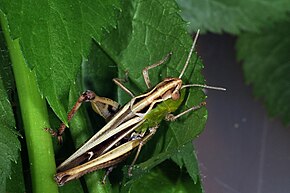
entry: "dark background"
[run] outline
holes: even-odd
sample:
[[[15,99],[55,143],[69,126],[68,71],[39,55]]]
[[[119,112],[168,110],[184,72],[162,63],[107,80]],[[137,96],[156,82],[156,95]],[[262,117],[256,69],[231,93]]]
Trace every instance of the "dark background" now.
[[[290,128],[285,126],[277,119],[268,117],[266,110],[261,101],[254,98],[251,87],[245,84],[242,69],[242,64],[237,62],[236,57],[235,46],[236,38],[228,35],[218,35],[208,34],[199,37],[197,49],[202,58],[205,65],[204,73],[208,85],[221,86],[227,88],[226,92],[210,90],[208,92],[207,106],[209,114],[207,124],[205,130],[195,141],[196,150],[202,179],[206,193],[290,193]]]

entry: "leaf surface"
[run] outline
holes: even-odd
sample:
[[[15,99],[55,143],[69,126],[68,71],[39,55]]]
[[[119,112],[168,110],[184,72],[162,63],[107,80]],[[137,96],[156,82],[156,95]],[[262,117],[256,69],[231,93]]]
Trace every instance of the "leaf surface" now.
[[[178,192],[183,193],[202,193],[203,191],[199,179],[197,179],[197,183],[193,182],[186,172],[180,169],[173,163],[168,160],[160,165],[161,166],[152,170],[148,173],[144,175],[135,183],[131,186],[128,187],[128,184],[122,187],[122,192],[128,192],[132,193],[137,192],[143,193],[149,192],[174,193]]]
[[[290,57],[289,53],[290,45],[290,40],[289,36],[290,30],[290,22],[289,18],[287,22],[281,22],[263,29],[263,34],[247,33],[240,36],[237,43],[238,53],[238,58],[244,62],[243,67],[247,83],[252,84],[253,86],[254,95],[265,103],[269,113],[272,116],[276,116],[282,119],[285,124],[290,124],[290,108],[289,104],[290,92],[290,78],[289,74],[290,70]]]
[[[74,83],[78,84],[77,77],[81,61],[86,62],[92,37],[99,44],[96,49],[97,59],[96,63],[104,65],[99,67],[93,66],[98,74],[89,74],[85,77],[98,79],[98,83],[92,83],[97,87],[102,86],[109,97],[117,95],[112,91],[116,90],[107,83],[109,77],[115,76],[117,70],[120,78],[124,77],[127,70],[129,80],[126,85],[138,95],[147,91],[141,72],[147,66],[157,62],[164,58],[169,52],[173,52],[173,56],[161,66],[149,71],[149,75],[153,86],[166,77],[178,77],[186,61],[192,42],[191,38],[186,31],[186,24],[179,15],[180,11],[174,0],[158,1],[123,1],[120,9],[115,1],[106,2],[103,6],[104,1],[86,3],[74,2],[64,2],[60,3],[55,1],[43,2],[30,1],[19,3],[2,1],[7,3],[3,7],[9,22],[13,38],[19,38],[27,63],[36,74],[40,90],[62,121],[66,121],[67,100],[70,92],[70,102],[78,97],[79,90],[75,91],[71,89]],[[144,152],[151,153],[140,157],[147,158],[141,161],[148,160],[146,168],[152,168],[162,161],[175,155],[187,144],[199,134],[204,127],[207,115],[206,108],[201,109],[183,117],[174,123],[162,122],[157,134],[146,146]],[[203,65],[194,52],[188,68],[183,78],[185,83],[196,83],[203,84],[204,80],[201,72]],[[204,100],[205,96],[201,89],[195,89],[186,92],[187,99],[182,104],[183,108],[177,110],[180,112]],[[122,104],[127,103],[131,97],[119,89],[116,99]],[[106,65],[115,69],[109,75],[102,78],[103,73],[110,71]],[[115,14],[120,10],[117,24]],[[102,95],[102,90],[96,94]],[[116,24],[116,30],[112,29]],[[74,135],[79,136],[77,131]],[[81,72],[91,72],[86,70]]]
[[[55,112],[61,120],[66,122],[67,103],[68,95],[71,85],[75,83],[76,76],[80,69],[82,57],[87,57],[90,47],[92,39],[95,39],[98,43],[110,29],[116,25],[116,15],[118,8],[118,0],[100,1],[64,1],[60,2],[55,0],[47,1],[31,1],[25,0],[21,2],[1,0],[0,6],[7,17],[13,38],[20,38],[23,54],[29,67],[35,71],[40,91],[44,95]]]
[[[239,34],[243,31],[247,31],[256,32],[261,31],[264,26],[271,25],[271,23],[287,18],[287,13],[290,9],[290,2],[287,0],[278,0],[274,1],[268,0],[245,0],[241,1],[221,0],[177,0],[179,5],[182,10],[181,14],[185,20],[190,21],[190,31],[195,31],[200,28],[203,31],[209,31],[215,33],[222,33],[223,31],[234,34]]]
[[[0,40],[1,44],[0,51],[0,69],[2,69],[0,73],[0,123],[0,169],[1,173],[0,178],[0,192],[6,192],[6,181],[11,177],[12,173],[12,168],[18,160],[20,148],[20,144],[18,140],[19,135],[16,131],[16,126],[11,104],[9,100],[8,93],[12,87],[13,81],[11,81],[12,74],[11,67],[9,62],[7,49],[5,46],[3,38],[1,28],[0,31]],[[23,188],[20,183],[16,185],[21,189]]]

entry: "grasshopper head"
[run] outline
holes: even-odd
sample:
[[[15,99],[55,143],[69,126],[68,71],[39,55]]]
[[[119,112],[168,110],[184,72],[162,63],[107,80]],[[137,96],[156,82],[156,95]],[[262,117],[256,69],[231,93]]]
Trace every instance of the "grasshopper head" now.
[[[160,85],[159,89],[164,91],[163,95],[162,93],[162,98],[165,99],[173,98],[171,99],[175,100],[179,99],[180,95],[180,91],[182,84],[182,80],[179,78],[165,78]]]

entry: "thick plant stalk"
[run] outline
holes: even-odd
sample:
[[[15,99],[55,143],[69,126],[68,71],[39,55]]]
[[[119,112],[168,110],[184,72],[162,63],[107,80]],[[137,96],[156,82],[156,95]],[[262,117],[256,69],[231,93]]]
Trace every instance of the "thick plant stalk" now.
[[[25,63],[18,40],[12,40],[10,36],[8,23],[4,15],[0,11],[1,19],[1,24],[5,37],[9,51],[13,69],[19,100],[26,138],[29,157],[30,168],[32,183],[32,191],[36,193],[40,192],[55,193],[59,191],[56,184],[53,180],[53,176],[55,172],[55,165],[52,140],[50,134],[43,129],[49,127],[48,117],[46,103],[44,99],[41,96],[38,89],[34,73],[29,69]]]

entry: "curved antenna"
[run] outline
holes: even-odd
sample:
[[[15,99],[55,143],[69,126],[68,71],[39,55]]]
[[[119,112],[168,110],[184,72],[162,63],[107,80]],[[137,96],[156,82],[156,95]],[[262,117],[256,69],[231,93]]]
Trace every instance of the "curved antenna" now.
[[[180,80],[181,79],[188,65],[194,49],[197,41],[197,39],[199,35],[200,30],[198,29],[196,34],[192,45],[187,59],[182,71],[180,75],[179,76]]]

